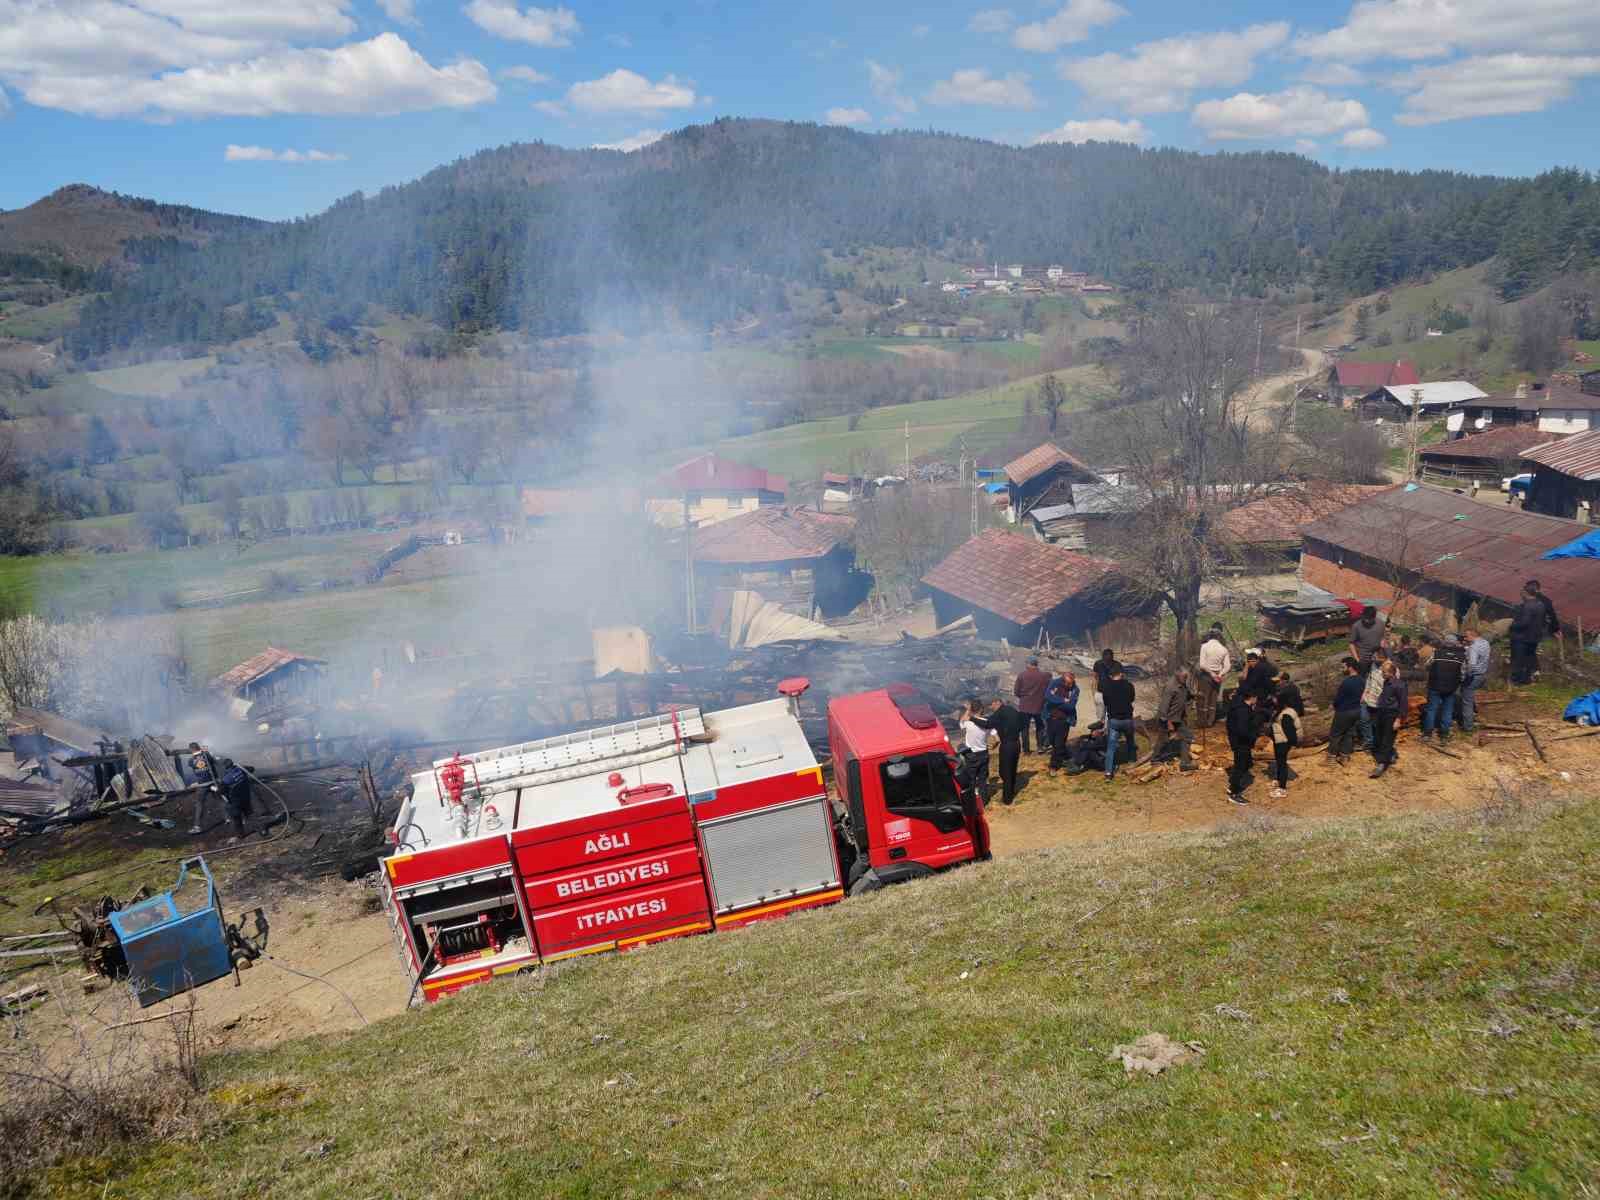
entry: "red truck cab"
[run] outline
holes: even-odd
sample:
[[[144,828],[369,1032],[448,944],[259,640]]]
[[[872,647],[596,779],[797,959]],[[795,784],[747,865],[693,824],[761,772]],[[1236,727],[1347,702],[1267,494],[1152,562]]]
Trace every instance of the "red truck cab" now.
[[[841,857],[849,860],[845,882],[852,895],[989,856],[989,832],[981,798],[963,774],[958,759],[929,701],[910,684],[893,684],[883,689],[834,698],[828,705],[828,733],[833,765]]]

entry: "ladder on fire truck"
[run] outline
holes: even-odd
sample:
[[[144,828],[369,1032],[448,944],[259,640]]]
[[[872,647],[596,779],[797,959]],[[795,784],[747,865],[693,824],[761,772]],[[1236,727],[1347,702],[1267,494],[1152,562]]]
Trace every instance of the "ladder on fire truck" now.
[[[683,755],[690,745],[707,739],[704,717],[698,706],[586,731],[549,737],[459,757],[456,761],[475,769],[479,795],[484,797],[531,786],[592,775],[608,768],[614,769]],[[453,760],[442,758],[433,764],[435,772]]]

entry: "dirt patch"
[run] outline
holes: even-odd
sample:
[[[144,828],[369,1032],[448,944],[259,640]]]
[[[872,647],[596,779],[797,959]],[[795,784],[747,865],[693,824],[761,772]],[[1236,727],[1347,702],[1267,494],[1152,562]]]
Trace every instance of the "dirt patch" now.
[[[1482,748],[1457,735],[1448,746],[1454,759],[1420,744],[1415,729],[1405,730],[1398,743],[1399,762],[1379,780],[1370,779],[1371,759],[1359,752],[1342,768],[1321,751],[1306,751],[1291,761],[1297,776],[1283,799],[1270,798],[1272,757],[1265,739],[1256,746],[1254,782],[1247,791],[1247,808],[1226,801],[1228,751],[1220,726],[1195,743],[1200,770],[1182,774],[1173,769],[1149,783],[1135,783],[1125,771],[1109,784],[1097,770],[1074,777],[1048,775],[1044,755],[1024,756],[1017,803],[1010,810],[994,803],[989,810],[993,853],[1003,856],[1079,842],[1100,841],[1144,832],[1175,832],[1250,826],[1263,818],[1299,820],[1478,809],[1497,803],[1499,780],[1545,784],[1553,795],[1576,794],[1600,775],[1600,738],[1558,742],[1542,737],[1550,762],[1542,763],[1525,737],[1491,740]]]
[[[883,346],[878,347],[885,352],[905,357],[914,361],[943,366],[955,365],[960,362],[960,356],[956,353],[941,347],[921,344]]]

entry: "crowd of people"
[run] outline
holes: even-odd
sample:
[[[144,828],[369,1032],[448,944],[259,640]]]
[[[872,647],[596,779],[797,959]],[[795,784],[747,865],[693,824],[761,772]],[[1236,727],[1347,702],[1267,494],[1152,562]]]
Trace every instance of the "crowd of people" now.
[[[1470,735],[1477,722],[1476,696],[1490,672],[1491,646],[1480,627],[1470,624],[1461,635],[1392,636],[1385,618],[1369,604],[1352,624],[1343,675],[1334,692],[1327,752],[1338,766],[1347,766],[1359,747],[1373,758],[1372,779],[1382,778],[1397,762],[1396,739],[1411,710],[1411,680],[1427,689],[1420,722],[1423,742],[1447,742],[1455,729]],[[1096,719],[1075,738],[1082,690],[1074,672],[1048,673],[1034,655],[1014,681],[1013,699],[969,700],[960,715],[961,756],[986,801],[991,749],[997,752],[1001,803],[1013,804],[1022,754],[1048,755],[1048,772],[1075,775],[1098,769],[1108,781],[1137,758],[1134,681],[1109,647],[1093,664],[1090,686]],[[1273,753],[1272,797],[1283,798],[1294,776],[1289,753],[1304,741],[1305,698],[1287,670],[1277,668],[1261,647],[1247,650],[1221,717],[1230,751],[1226,799],[1246,806],[1257,744],[1269,737]],[[1214,727],[1234,664],[1223,630],[1214,624],[1201,642],[1194,667],[1180,669],[1163,689],[1155,706],[1153,762],[1177,761],[1180,771],[1193,771],[1194,730]],[[1545,635],[1562,636],[1553,605],[1536,580],[1529,580],[1510,628],[1511,683],[1529,684],[1539,671],[1538,646]]]

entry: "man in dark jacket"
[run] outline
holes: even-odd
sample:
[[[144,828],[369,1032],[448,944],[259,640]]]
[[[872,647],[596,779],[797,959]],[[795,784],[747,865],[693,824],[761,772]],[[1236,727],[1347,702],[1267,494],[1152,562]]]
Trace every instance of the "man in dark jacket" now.
[[[1344,673],[1333,698],[1333,720],[1329,738],[1328,751],[1341,766],[1346,764],[1353,750],[1361,713],[1361,698],[1365,683],[1359,663],[1353,656],[1347,656],[1342,662]]]
[[[1015,678],[1014,693],[1017,699],[1017,708],[1029,721],[1023,728],[1021,745],[1023,753],[1033,753],[1030,744],[1030,730],[1037,730],[1040,753],[1047,751],[1047,744],[1043,711],[1045,704],[1045,695],[1050,682],[1050,676],[1039,668],[1037,656],[1029,656],[1026,668]]]
[[[1102,697],[1106,708],[1107,750],[1105,758],[1105,777],[1108,781],[1114,778],[1117,765],[1119,744],[1123,738],[1133,742],[1135,736],[1134,709],[1135,689],[1131,681],[1126,680],[1121,663],[1114,663],[1112,672],[1102,687]]]
[[[991,729],[999,737],[998,758],[998,770],[1002,785],[1002,802],[1008,806],[1013,804],[1017,790],[1017,772],[1024,733],[1030,721],[1017,708],[1000,700],[995,700],[988,718],[973,717],[973,722],[981,727]]]
[[[1106,648],[1099,659],[1093,665],[1094,680],[1093,695],[1098,720],[1103,721],[1105,717],[1105,710],[1103,696],[1103,688],[1105,681],[1109,679],[1113,668],[1118,666],[1112,648]]]
[[[1536,579],[1531,579],[1526,583],[1533,588],[1536,597],[1544,608],[1545,616],[1545,626],[1544,631],[1548,636],[1561,640],[1563,635],[1554,604],[1546,594],[1542,592],[1540,581]],[[1534,670],[1535,678],[1539,675],[1537,659],[1535,657]]]
[[[1180,761],[1180,770],[1187,772],[1197,769],[1191,758],[1192,733],[1189,729],[1187,715],[1192,696],[1189,671],[1180,668],[1162,694],[1158,706],[1156,718],[1161,730],[1164,745],[1160,752],[1170,761],[1171,745],[1175,744]]]
[[[1228,775],[1228,800],[1238,806],[1249,803],[1243,795],[1252,767],[1252,749],[1257,737],[1256,713],[1257,695],[1241,687],[1234,692],[1226,717],[1226,730],[1232,755],[1232,762]]]
[[[1509,632],[1511,658],[1510,679],[1512,683],[1521,685],[1530,684],[1538,669],[1537,649],[1539,641],[1547,630],[1549,619],[1536,587],[1531,581],[1524,586],[1522,599],[1514,615]]]
[[[1391,661],[1384,665],[1384,682],[1373,720],[1376,738],[1374,753],[1377,765],[1369,778],[1380,778],[1398,760],[1395,748],[1398,731],[1409,708],[1409,690],[1397,665]]]
[[[1458,693],[1462,683],[1464,665],[1459,643],[1452,637],[1440,647],[1429,666],[1426,677],[1427,698],[1422,720],[1421,740],[1428,742],[1437,728],[1439,741],[1443,743],[1449,739]]]
[[[246,831],[245,820],[252,814],[253,806],[250,774],[227,757],[221,761],[222,773],[216,785],[223,798],[225,813],[232,823],[235,831],[235,841],[244,838]]]

